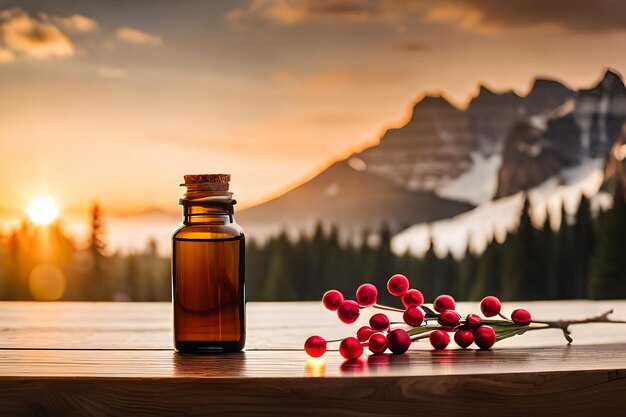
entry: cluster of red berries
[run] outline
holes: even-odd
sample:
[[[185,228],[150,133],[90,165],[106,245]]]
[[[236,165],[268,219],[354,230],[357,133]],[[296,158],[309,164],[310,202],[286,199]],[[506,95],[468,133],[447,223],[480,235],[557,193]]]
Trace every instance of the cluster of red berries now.
[[[357,359],[362,355],[366,346],[375,355],[384,353],[387,349],[394,354],[401,354],[407,351],[413,341],[428,338],[433,348],[440,350],[446,348],[450,341],[449,333],[454,332],[454,340],[461,348],[468,348],[473,342],[481,349],[490,349],[496,341],[496,332],[476,314],[470,314],[463,318],[455,311],[455,300],[450,295],[440,295],[434,300],[432,309],[424,305],[424,297],[418,289],[410,289],[409,281],[404,275],[396,274],[388,280],[387,289],[390,294],[400,298],[405,309],[401,310],[376,304],[378,293],[377,288],[371,284],[363,284],[357,288],[355,300],[345,300],[343,294],[336,290],[328,290],[321,300],[328,310],[335,311],[342,322],[348,324],[354,323],[360,315],[360,309],[371,307],[403,313],[403,322],[391,322],[385,313],[377,313],[370,317],[369,326],[361,326],[354,337],[348,337],[340,340],[339,352],[345,359]],[[532,317],[528,311],[521,309],[513,311],[510,320],[501,314],[501,304],[497,297],[487,296],[480,302],[481,313],[487,318],[499,316],[506,322],[520,326],[529,326]],[[305,350],[311,357],[319,357],[325,353],[327,348],[327,341],[319,336],[310,336],[305,343]],[[427,325],[429,321],[437,321],[438,326]]]

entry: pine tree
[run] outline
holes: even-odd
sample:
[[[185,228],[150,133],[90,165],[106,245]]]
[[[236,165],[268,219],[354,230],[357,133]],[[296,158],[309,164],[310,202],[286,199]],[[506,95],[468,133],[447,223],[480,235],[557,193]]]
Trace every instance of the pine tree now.
[[[439,266],[437,272],[437,289],[436,294],[449,294],[455,298],[459,298],[460,294],[457,287],[455,285],[458,279],[458,269],[456,261],[450,252],[443,258],[438,260]]]
[[[613,207],[607,210],[604,214],[595,252],[592,259],[592,270],[589,285],[589,297],[595,299],[613,299],[626,298],[626,202],[623,187],[618,182],[616,186],[613,198]]]
[[[104,236],[105,234],[100,205],[97,202],[93,204],[91,211],[91,223],[90,236],[88,250],[92,260],[92,268],[90,276],[85,284],[84,293],[89,300],[110,300],[110,295],[106,259],[104,254],[106,245]]]
[[[408,248],[405,253],[399,261],[399,273],[405,275],[409,280],[412,288],[421,288],[419,284],[419,272],[421,264],[421,260],[412,254]]]
[[[503,261],[503,271],[501,291],[501,296],[504,300],[527,299],[532,299],[537,298],[538,288],[541,284],[534,269],[533,249],[534,231],[530,215],[531,211],[530,202],[526,194],[520,216],[517,231],[507,237],[506,246]]]
[[[297,295],[290,272],[291,266],[291,257],[290,248],[291,244],[284,230],[279,236],[268,245],[269,254],[268,252],[269,260],[266,279],[261,294],[260,299],[264,301],[292,301],[297,300]]]
[[[438,273],[439,261],[435,253],[432,238],[429,243],[429,247],[421,261],[418,277],[418,287],[422,292],[427,300],[432,301],[438,294],[438,286],[436,282]]]
[[[308,243],[308,248],[306,256],[309,263],[308,267],[310,276],[312,280],[310,284],[319,283],[324,287],[331,288],[333,284],[332,280],[328,277],[324,275],[325,271],[324,263],[326,258],[326,238],[322,222],[318,222],[312,237]]]
[[[479,300],[487,294],[501,296],[502,256],[502,246],[494,239],[486,246],[485,250],[478,259],[476,270],[476,278],[472,284],[468,294],[468,300],[472,301]]]
[[[131,251],[126,257],[126,274],[127,280],[129,287],[132,301],[147,301],[146,296],[144,292],[143,281],[141,278],[141,272],[139,266],[139,259],[138,255]]]
[[[385,222],[382,226],[379,233],[379,241],[375,251],[374,277],[373,282],[378,288],[386,288],[387,279],[395,272],[395,256],[392,251],[391,246],[391,238],[392,236],[390,226]]]
[[[457,284],[456,282],[457,293],[460,300],[469,300],[472,292],[472,287],[476,284],[478,268],[478,258],[471,248],[470,239],[468,239],[468,244],[463,258],[458,263]]]
[[[558,294],[557,298],[562,299],[570,299],[574,297],[572,278],[575,272],[574,256],[573,230],[568,221],[568,216],[565,210],[564,206],[561,207],[561,223],[557,234],[556,251],[556,273],[558,285]]]
[[[263,287],[267,274],[267,262],[268,258],[267,253],[267,245],[263,246],[259,245],[257,241],[253,239],[249,239],[246,243],[246,298],[251,301],[255,301],[260,300]]]
[[[10,236],[7,245],[6,264],[6,268],[8,279],[8,290],[4,298],[6,300],[23,300],[27,299],[28,291],[25,280],[22,276],[22,272],[20,266],[20,244],[17,231],[13,231]]]
[[[105,233],[104,224],[102,217],[101,209],[98,203],[96,202],[92,205],[91,214],[91,224],[89,245],[89,249],[92,253],[102,255],[105,249],[106,245],[104,237]]]
[[[573,229],[573,248],[575,267],[572,283],[573,289],[573,297],[578,298],[585,298],[587,294],[588,282],[590,271],[590,260],[595,248],[595,237],[594,228],[589,199],[583,194],[581,198],[575,218],[576,222]]]
[[[559,286],[557,278],[556,265],[555,259],[556,255],[556,235],[552,228],[549,210],[546,210],[546,217],[541,229],[537,231],[537,236],[535,246],[536,249],[535,254],[537,273],[541,276],[544,283],[543,288],[544,293],[541,299],[557,299],[559,294]]]
[[[368,230],[364,230],[361,239],[360,246],[357,250],[357,262],[358,270],[356,272],[365,282],[374,282],[375,277],[374,272],[376,250],[370,244],[370,240],[371,232]]]

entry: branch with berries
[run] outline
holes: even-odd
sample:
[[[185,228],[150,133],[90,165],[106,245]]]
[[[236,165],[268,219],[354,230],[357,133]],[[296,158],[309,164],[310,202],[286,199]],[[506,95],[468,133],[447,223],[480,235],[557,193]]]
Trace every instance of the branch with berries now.
[[[373,355],[382,354],[388,350],[393,354],[404,354],[413,342],[428,339],[433,348],[439,350],[446,349],[450,342],[451,332],[456,344],[464,349],[474,344],[481,350],[488,350],[498,341],[530,331],[549,329],[560,329],[568,343],[572,343],[569,327],[574,324],[593,323],[626,323],[626,321],[610,320],[611,310],[597,316],[579,320],[540,321],[532,319],[531,315],[526,309],[515,309],[508,318],[501,312],[502,306],[500,300],[493,296],[486,296],[480,303],[480,309],[483,317],[472,313],[463,318],[455,311],[456,305],[454,298],[449,295],[439,295],[431,305],[424,304],[424,295],[418,290],[409,288],[409,281],[404,275],[396,274],[388,280],[387,289],[390,294],[401,299],[404,309],[377,304],[378,290],[373,284],[363,284],[356,289],[355,300],[346,300],[341,292],[334,290],[327,291],[322,298],[323,305],[330,311],[336,311],[339,319],[346,324],[354,323],[360,315],[361,310],[369,307],[383,311],[402,313],[403,322],[391,322],[386,313],[376,313],[370,317],[369,326],[361,326],[354,336],[333,340],[326,340],[319,336],[312,336],[307,339],[304,346],[306,352],[313,357],[320,357],[326,352],[328,343],[340,342],[339,351],[345,359],[358,359],[367,347]]]

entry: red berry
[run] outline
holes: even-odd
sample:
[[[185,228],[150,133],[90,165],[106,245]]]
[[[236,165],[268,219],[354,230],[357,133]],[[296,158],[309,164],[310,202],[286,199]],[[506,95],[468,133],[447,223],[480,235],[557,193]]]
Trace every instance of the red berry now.
[[[526,326],[530,324],[531,322],[531,315],[527,310],[523,309],[517,309],[512,312],[511,317],[512,321],[517,325]]]
[[[420,308],[416,307],[410,307],[406,309],[403,315],[403,319],[405,323],[411,326],[416,327],[420,326],[424,319],[424,314]]]
[[[472,328],[476,328],[482,324],[482,320],[478,315],[474,314],[468,314],[466,318],[466,325]]]
[[[345,300],[347,301],[342,302],[337,311],[338,316],[341,321],[347,324],[351,324],[357,320],[360,314],[360,310],[358,305],[355,301],[349,300]]]
[[[415,289],[409,289],[402,298],[403,305],[407,308],[412,307],[418,307],[424,303],[424,298],[422,294],[419,290]]]
[[[377,334],[373,334],[369,340],[369,350],[374,354],[381,354],[385,351],[387,347],[388,341],[386,336],[380,333],[375,333]]]
[[[500,300],[496,297],[492,296],[488,296],[483,298],[480,304],[481,311],[485,317],[491,317],[495,316],[499,314],[501,310],[501,304]]]
[[[356,338],[352,337],[348,337],[341,341],[339,349],[340,353],[344,358],[349,359],[356,359],[360,357],[364,351],[363,346]]]
[[[395,296],[402,296],[406,293],[409,288],[409,281],[405,276],[400,274],[393,275],[388,281],[387,288],[389,293]]]
[[[438,316],[437,320],[439,324],[445,327],[456,327],[459,323],[460,319],[460,315],[456,311],[450,310],[446,310]]]
[[[388,342],[387,346],[393,354],[401,354],[407,351],[411,343],[410,337],[406,331],[402,329],[396,329],[389,332],[387,336],[387,340]]]
[[[322,301],[324,305],[328,310],[333,311],[337,310],[344,300],[342,293],[337,290],[329,290],[322,296]]]
[[[458,345],[463,348],[466,348],[472,344],[474,340],[473,334],[471,330],[463,329],[458,329],[454,335],[454,339],[457,344]]]
[[[481,326],[473,330],[474,341],[480,349],[487,349],[491,348],[494,344],[496,340],[496,335],[494,330],[490,327],[485,325],[481,325]]]
[[[368,307],[376,303],[378,293],[377,289],[374,285],[370,284],[363,284],[359,286],[356,292],[356,300],[359,305],[363,307]]]
[[[434,300],[433,304],[434,310],[440,313],[447,310],[455,310],[455,302],[454,298],[449,295],[440,295]]]
[[[429,339],[431,344],[434,348],[438,350],[442,350],[446,348],[450,341],[450,337],[449,337],[448,333],[442,330],[434,330],[430,335]]]
[[[389,325],[390,325],[389,319],[385,314],[381,313],[377,313],[372,316],[371,317],[369,321],[370,326],[373,330],[378,331],[385,331],[389,329]]]
[[[316,358],[322,356],[326,352],[327,348],[327,342],[322,337],[318,336],[311,336],[305,341],[304,348],[306,353],[312,357]]]
[[[367,326],[361,326],[357,331],[356,338],[361,342],[366,342],[374,332],[374,331],[371,327]]]

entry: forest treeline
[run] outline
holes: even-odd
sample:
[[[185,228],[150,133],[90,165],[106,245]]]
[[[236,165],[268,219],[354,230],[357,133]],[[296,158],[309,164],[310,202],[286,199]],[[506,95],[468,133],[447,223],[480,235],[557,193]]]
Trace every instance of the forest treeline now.
[[[505,300],[559,299],[588,298],[597,299],[626,298],[626,202],[623,189],[616,187],[613,207],[592,215],[589,199],[583,196],[574,215],[569,217],[562,209],[560,228],[552,230],[549,215],[540,229],[533,226],[530,215],[532,207],[526,198],[516,230],[508,234],[503,242],[492,240],[480,255],[469,249],[459,261],[449,254],[442,258],[437,257],[432,244],[423,257],[415,257],[409,253],[398,257],[391,249],[392,232],[384,224],[378,232],[378,244],[372,245],[364,238],[360,244],[342,243],[336,226],[327,230],[319,224],[312,236],[291,239],[284,233],[261,244],[248,239],[246,253],[246,299],[253,301],[319,300],[326,290],[334,287],[350,295],[360,283],[371,282],[384,289],[388,276],[401,272],[431,300],[436,294],[447,293],[461,300],[477,300],[489,293]],[[26,222],[11,234],[0,237],[0,300],[60,299],[65,300],[165,301],[171,299],[170,259],[159,255],[154,241],[149,242],[145,251],[126,254],[106,252],[106,232],[99,207],[95,204],[91,213],[91,233],[87,244],[81,247],[64,234],[59,223],[46,227],[36,227]],[[381,290],[381,301],[391,302],[385,292]]]
[[[334,288],[351,295],[360,283],[369,282],[385,289],[386,281],[393,273],[402,273],[409,277],[412,286],[420,289],[428,300],[444,292],[462,300],[478,300],[488,293],[506,300],[573,299],[582,298],[603,299],[626,298],[626,205],[623,189],[616,187],[613,207],[592,216],[589,198],[582,196],[575,215],[569,217],[562,208],[560,228],[553,231],[549,214],[540,228],[533,227],[530,215],[532,208],[526,197],[516,231],[508,234],[503,242],[492,240],[480,255],[468,248],[463,259],[457,260],[449,253],[443,259],[436,256],[432,243],[423,257],[419,258],[408,253],[403,256],[396,256],[391,249],[391,232],[384,225],[379,234],[379,245],[373,247],[365,243],[358,245],[340,244],[338,229],[327,231],[319,224],[313,236],[292,240],[284,233],[260,246],[251,241],[247,249],[247,289],[250,300],[319,300],[327,289]],[[391,302],[390,296],[384,290],[380,295],[383,301]]]

